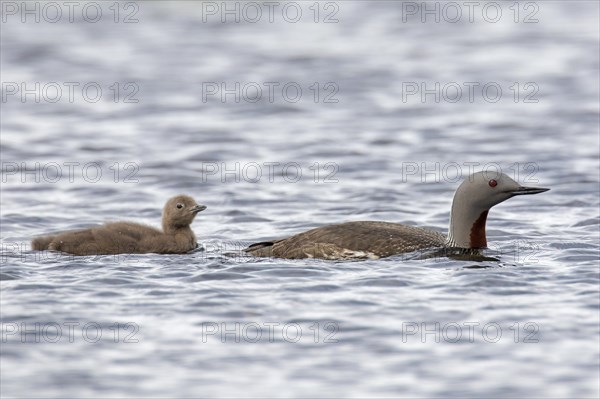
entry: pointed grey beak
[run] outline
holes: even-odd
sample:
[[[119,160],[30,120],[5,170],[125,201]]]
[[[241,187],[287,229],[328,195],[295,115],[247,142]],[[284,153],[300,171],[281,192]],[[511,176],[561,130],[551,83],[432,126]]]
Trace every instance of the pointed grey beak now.
[[[527,195],[536,194],[548,191],[551,189],[547,188],[529,187],[519,187],[519,188],[515,190],[509,191],[510,194],[515,195]]]
[[[195,205],[191,210],[192,213],[198,213],[206,209],[207,207],[204,205]]]

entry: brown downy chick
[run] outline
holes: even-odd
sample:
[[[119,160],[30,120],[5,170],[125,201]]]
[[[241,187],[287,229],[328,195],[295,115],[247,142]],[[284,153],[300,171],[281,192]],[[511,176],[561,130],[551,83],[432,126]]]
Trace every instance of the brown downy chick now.
[[[194,199],[185,195],[180,195],[170,199],[166,204],[163,210],[162,223],[162,231],[152,227],[130,222],[119,222],[109,223],[88,229],[61,233],[51,236],[38,237],[32,240],[32,250],[54,250],[79,255],[139,253],[178,254],[189,252],[197,247],[196,238],[190,226],[197,213],[207,208],[203,205],[198,205]]]

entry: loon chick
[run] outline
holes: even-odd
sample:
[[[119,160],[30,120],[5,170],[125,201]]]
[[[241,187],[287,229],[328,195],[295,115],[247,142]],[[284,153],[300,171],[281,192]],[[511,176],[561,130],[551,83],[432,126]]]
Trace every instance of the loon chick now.
[[[488,212],[490,208],[514,196],[536,194],[550,190],[546,188],[524,187],[503,173],[485,171],[472,174],[457,188],[452,204],[448,237],[438,232],[402,224],[376,221],[358,221],[320,227],[283,239],[269,242],[262,242],[250,245],[244,252],[261,257],[273,257],[294,259],[307,258],[317,258],[333,260],[340,259],[375,259],[413,251],[435,248],[485,248],[487,244],[485,228]]]
[[[170,199],[164,206],[162,220],[162,231],[153,227],[130,222],[114,222],[83,230],[65,232],[50,236],[38,237],[34,239],[31,244],[33,250],[53,250],[78,255],[121,254],[128,253],[143,253],[176,254],[186,253],[196,248],[197,244],[195,236],[190,226],[197,213],[207,208],[203,205],[198,205],[194,199],[185,195],[180,195]]]

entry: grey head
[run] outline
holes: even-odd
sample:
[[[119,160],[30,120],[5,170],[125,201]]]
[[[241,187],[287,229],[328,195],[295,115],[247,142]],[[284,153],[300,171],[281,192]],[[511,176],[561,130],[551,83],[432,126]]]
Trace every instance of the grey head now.
[[[515,196],[538,194],[549,190],[548,188],[532,187],[523,186],[503,173],[495,171],[482,171],[473,174],[466,178],[456,191],[453,201],[451,213],[448,241],[449,246],[465,248],[481,248],[486,246],[485,225],[487,214],[490,208]]]

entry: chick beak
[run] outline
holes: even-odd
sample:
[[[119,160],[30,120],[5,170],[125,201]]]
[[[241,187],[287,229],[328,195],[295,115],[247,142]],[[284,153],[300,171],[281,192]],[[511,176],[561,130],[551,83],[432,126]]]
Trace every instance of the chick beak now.
[[[207,207],[204,205],[195,205],[191,210],[192,213],[198,213],[206,209]]]

